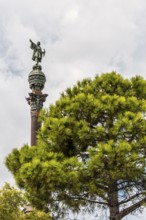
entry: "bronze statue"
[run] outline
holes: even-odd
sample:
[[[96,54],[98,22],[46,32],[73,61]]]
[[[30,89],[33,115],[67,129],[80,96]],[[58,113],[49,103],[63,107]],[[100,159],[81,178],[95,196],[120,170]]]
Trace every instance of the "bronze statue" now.
[[[40,47],[40,42],[36,42],[38,43],[36,44],[30,39],[31,46],[30,47],[33,51],[33,53],[32,60],[37,62],[37,65],[40,61],[41,63],[42,57],[43,56],[45,55],[45,50],[42,50],[41,45]]]

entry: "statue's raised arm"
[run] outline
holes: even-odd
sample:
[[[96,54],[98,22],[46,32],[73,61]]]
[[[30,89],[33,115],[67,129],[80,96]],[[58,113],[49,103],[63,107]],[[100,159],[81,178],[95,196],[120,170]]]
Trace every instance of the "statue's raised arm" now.
[[[41,63],[42,57],[43,56],[45,55],[45,50],[42,50],[41,46],[39,45],[41,45],[40,42],[36,42],[38,43],[36,45],[30,38],[30,43],[31,43],[30,47],[33,51],[32,61],[33,60],[37,62],[37,65],[40,61]]]
[[[35,49],[36,48],[36,44],[30,39],[31,46],[30,47],[31,49]]]

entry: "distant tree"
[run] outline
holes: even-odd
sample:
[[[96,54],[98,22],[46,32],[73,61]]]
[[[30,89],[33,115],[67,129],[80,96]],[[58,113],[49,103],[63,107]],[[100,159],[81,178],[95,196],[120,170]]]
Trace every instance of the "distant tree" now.
[[[0,219],[3,220],[51,220],[50,215],[40,211],[33,209],[31,213],[25,214],[23,211],[23,207],[25,207],[26,203],[27,202],[25,197],[21,191],[19,191],[13,187],[12,187],[7,183],[6,182],[2,189],[0,189]]]
[[[7,182],[1,190],[0,188],[0,219],[3,220],[14,220],[19,219],[19,218],[21,214],[20,206],[23,206],[25,204],[25,200],[24,200],[21,192],[16,190],[13,186],[12,188]]]
[[[117,73],[113,72],[96,76],[94,80],[86,79],[78,83],[73,88],[69,88],[63,93],[58,101],[47,110],[44,110],[41,115],[42,127],[39,132],[38,137],[37,146],[30,147],[26,145],[19,149],[15,149],[8,156],[6,160],[6,165],[15,177],[18,186],[26,190],[30,200],[38,209],[47,210],[58,213],[58,219],[66,219],[63,216],[68,208],[73,211],[78,212],[84,208],[89,212],[94,211],[95,214],[95,208],[105,207],[109,208],[110,220],[120,220],[127,215],[142,208],[146,201],[146,171],[145,167],[146,151],[146,80],[139,76],[134,77],[130,79],[125,79]]]

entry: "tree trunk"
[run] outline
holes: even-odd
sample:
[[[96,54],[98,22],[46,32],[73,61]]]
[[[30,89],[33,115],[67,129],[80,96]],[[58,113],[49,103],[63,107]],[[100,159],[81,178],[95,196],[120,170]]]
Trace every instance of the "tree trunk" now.
[[[121,218],[119,216],[119,209],[116,207],[110,207],[110,211],[109,209],[110,213],[110,215],[109,220],[121,220]]]
[[[109,220],[121,220],[121,218],[119,214],[118,195],[117,184],[116,182],[112,184],[109,188],[108,196],[109,198],[109,209],[110,215]]]

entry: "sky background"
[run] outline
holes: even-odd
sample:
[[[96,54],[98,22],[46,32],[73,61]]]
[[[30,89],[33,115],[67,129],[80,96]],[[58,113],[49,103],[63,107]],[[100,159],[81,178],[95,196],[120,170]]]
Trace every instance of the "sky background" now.
[[[46,51],[46,55],[43,59],[42,64],[47,80],[45,87],[44,92],[49,94],[45,103],[45,108],[58,99],[62,91],[76,83],[76,81],[88,77],[93,78],[95,75],[114,70],[126,77],[131,77],[137,75],[142,75],[146,80],[146,0],[20,0],[0,0],[0,97],[1,104],[0,111],[0,141],[1,145],[0,162],[0,187],[6,181],[14,184],[13,178],[4,165],[6,155],[15,147],[20,147],[26,143],[30,144],[30,108],[25,99],[30,91],[28,83],[28,75],[31,70],[34,63],[31,59],[32,55],[29,39],[31,39],[35,42],[40,41],[43,47]],[[146,219],[146,213],[137,217],[129,216],[124,219],[133,220],[139,219],[143,220]],[[92,219],[87,215],[78,219]]]

